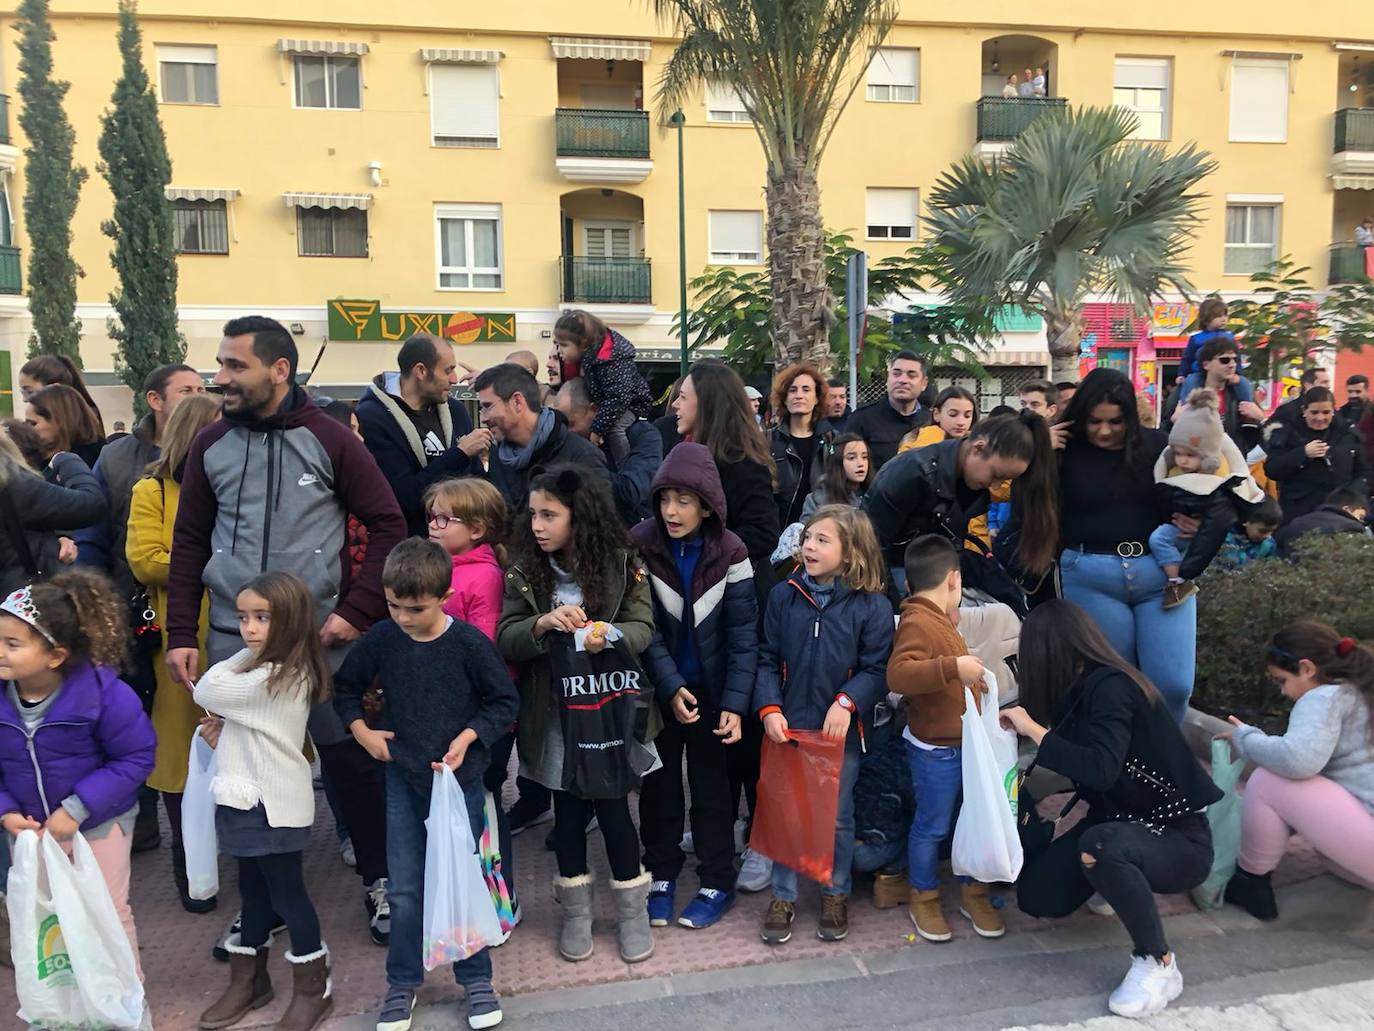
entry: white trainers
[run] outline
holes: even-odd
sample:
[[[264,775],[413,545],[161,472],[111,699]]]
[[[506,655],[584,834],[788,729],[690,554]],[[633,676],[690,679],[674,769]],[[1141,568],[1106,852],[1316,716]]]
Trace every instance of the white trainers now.
[[[736,883],[738,890],[749,892],[759,892],[771,886],[772,860],[746,847],[742,855],[743,860]]]
[[[1094,893],[1087,902],[1087,906],[1091,912],[1099,916],[1108,917],[1115,916],[1116,912],[1113,906],[1109,903],[1098,893]]]
[[[1124,1017],[1137,1018],[1151,1016],[1164,1010],[1183,991],[1183,980],[1174,956],[1167,965],[1151,957],[1133,956],[1131,966],[1120,985],[1114,990],[1108,1001],[1108,1007],[1112,1013]]]

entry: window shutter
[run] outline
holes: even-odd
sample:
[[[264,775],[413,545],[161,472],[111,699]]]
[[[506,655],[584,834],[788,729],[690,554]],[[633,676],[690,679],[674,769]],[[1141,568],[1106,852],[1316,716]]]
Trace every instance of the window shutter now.
[[[1118,88],[1168,89],[1170,84],[1170,61],[1166,59],[1138,58],[1117,58],[1115,68],[1115,80],[1114,85]]]
[[[495,146],[499,138],[499,71],[494,65],[432,65],[431,72],[431,100],[433,137],[436,143],[445,142]]]
[[[212,46],[192,46],[158,45],[156,49],[157,58],[160,62],[169,63],[197,64],[214,65],[216,61],[216,48]]]
[[[1230,106],[1230,140],[1246,142],[1286,142],[1289,89],[1289,63],[1285,61],[1236,58],[1232,68]]]
[[[762,214],[757,211],[711,211],[710,216],[710,246],[712,254],[745,255],[761,256]]]
[[[879,48],[868,67],[868,85],[914,86],[918,81],[919,50],[913,49]]]
[[[707,108],[713,113],[718,112],[745,113],[746,109],[737,91],[730,85],[718,82],[709,82],[707,86]]]
[[[883,227],[889,231],[882,238],[913,239],[917,212],[917,189],[871,188],[866,191],[866,225],[870,227],[869,235],[873,235],[872,228]]]

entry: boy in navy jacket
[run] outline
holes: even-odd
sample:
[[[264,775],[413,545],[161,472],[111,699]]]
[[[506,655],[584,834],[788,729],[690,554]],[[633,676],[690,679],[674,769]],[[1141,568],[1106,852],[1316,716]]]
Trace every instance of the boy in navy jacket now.
[[[643,658],[665,712],[664,727],[655,741],[663,766],[644,780],[640,797],[641,833],[645,849],[644,864],[653,877],[648,905],[652,926],[666,926],[673,918],[676,880],[684,867],[682,757],[686,751],[691,801],[691,825],[699,866],[700,890],[678,920],[682,926],[699,929],[713,925],[735,901],[734,810],[724,748],[741,740],[741,716],[749,711],[757,663],[757,606],[747,548],[724,524],[727,503],[716,466],[706,446],[686,442],[672,450],[654,478],[650,493],[656,513],[633,528],[631,535],[650,572],[656,631]]]

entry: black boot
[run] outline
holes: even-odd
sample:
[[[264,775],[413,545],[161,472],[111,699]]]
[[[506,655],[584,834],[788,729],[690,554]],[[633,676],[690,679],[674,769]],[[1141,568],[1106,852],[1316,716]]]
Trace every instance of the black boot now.
[[[1235,873],[1226,886],[1224,893],[1225,901],[1238,905],[1258,920],[1269,921],[1277,919],[1278,915],[1276,900],[1271,882],[1271,874],[1256,875],[1250,873],[1237,866]]]
[[[177,889],[182,907],[186,912],[198,915],[209,913],[217,909],[217,897],[213,896],[207,899],[199,900],[191,898],[189,894],[185,857],[181,842],[173,839],[171,851],[174,882]]]

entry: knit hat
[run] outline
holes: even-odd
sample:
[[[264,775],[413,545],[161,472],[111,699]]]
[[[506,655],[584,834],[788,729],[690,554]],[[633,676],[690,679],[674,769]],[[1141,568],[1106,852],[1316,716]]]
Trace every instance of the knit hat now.
[[[1170,431],[1169,440],[1170,447],[1179,446],[1186,447],[1198,452],[1202,456],[1201,471],[1205,473],[1214,473],[1220,468],[1222,443],[1225,435],[1219,412],[1219,402],[1216,392],[1208,388],[1199,387],[1190,392]]]

